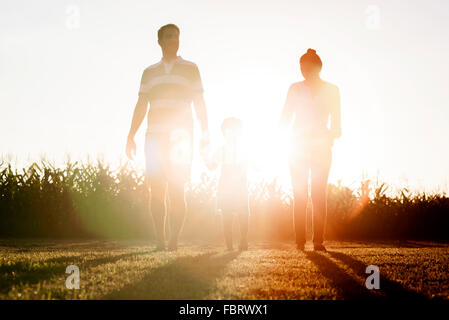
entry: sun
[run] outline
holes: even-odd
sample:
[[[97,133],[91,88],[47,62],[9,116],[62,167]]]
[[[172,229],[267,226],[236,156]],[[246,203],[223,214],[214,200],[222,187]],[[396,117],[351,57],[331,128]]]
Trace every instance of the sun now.
[[[288,158],[290,145],[288,135],[286,131],[273,125],[272,127],[268,127],[264,124],[253,123],[245,133],[245,142],[247,146],[248,154],[248,172],[250,179],[259,180],[263,179],[269,181],[276,178],[285,187],[289,187],[290,179],[288,165]]]

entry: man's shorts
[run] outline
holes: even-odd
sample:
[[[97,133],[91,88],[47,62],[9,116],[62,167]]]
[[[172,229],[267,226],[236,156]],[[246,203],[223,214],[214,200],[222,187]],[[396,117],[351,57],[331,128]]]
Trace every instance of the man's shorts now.
[[[145,139],[145,148],[144,148],[146,160],[146,175],[150,182],[156,181],[161,182],[172,181],[170,182],[187,183],[190,179],[193,151],[193,135],[191,130],[184,130],[180,129],[167,132],[147,132]]]

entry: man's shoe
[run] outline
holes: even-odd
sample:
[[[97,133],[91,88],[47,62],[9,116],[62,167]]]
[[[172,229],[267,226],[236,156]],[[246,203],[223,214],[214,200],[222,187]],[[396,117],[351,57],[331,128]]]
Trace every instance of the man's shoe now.
[[[173,240],[171,240],[168,245],[168,250],[171,251],[176,251],[178,249],[177,242]]]
[[[314,251],[321,251],[325,252],[327,251],[324,245],[322,244],[314,244]]]
[[[248,243],[246,242],[242,243],[239,245],[239,251],[243,251],[248,250]]]
[[[173,251],[171,252],[176,251],[177,251],[178,247],[173,245],[174,246],[168,246],[167,250],[169,251]]]
[[[297,245],[297,249],[301,251],[304,251],[305,249],[305,244],[303,243],[298,243]]]

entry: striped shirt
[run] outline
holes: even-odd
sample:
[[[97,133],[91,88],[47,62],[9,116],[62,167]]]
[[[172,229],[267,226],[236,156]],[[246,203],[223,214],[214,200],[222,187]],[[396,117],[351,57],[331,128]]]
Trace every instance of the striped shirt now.
[[[203,93],[203,89],[200,74],[197,65],[178,56],[177,58],[169,63],[162,60],[145,69],[142,75],[139,95],[145,97],[150,104],[150,109],[148,115],[148,127],[147,132],[169,132],[175,129],[193,129],[193,117],[191,104],[195,95]]]

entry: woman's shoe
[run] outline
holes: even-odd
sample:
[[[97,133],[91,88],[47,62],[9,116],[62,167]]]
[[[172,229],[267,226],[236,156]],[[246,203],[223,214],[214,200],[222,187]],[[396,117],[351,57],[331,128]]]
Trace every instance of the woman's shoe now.
[[[320,244],[314,244],[314,251],[321,251],[325,252],[327,251],[324,245]]]

